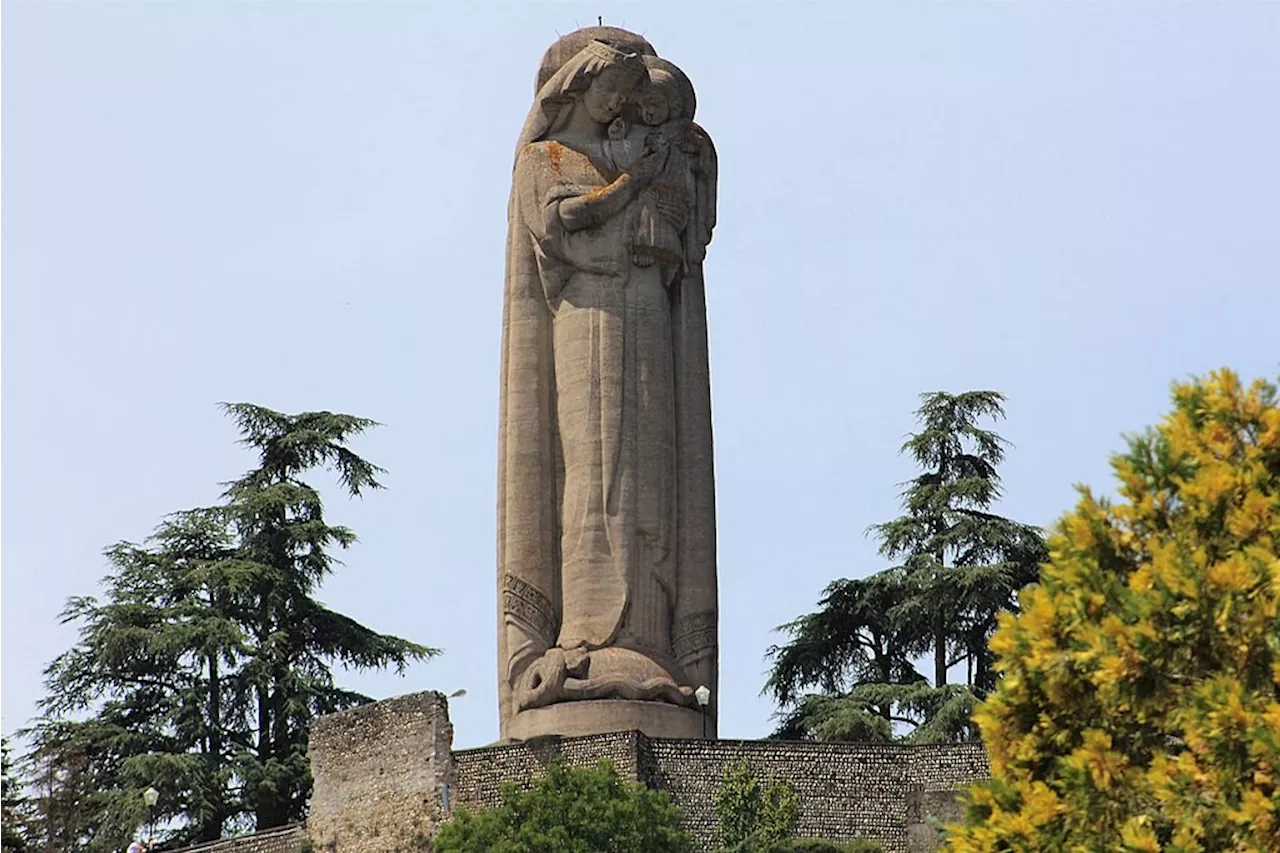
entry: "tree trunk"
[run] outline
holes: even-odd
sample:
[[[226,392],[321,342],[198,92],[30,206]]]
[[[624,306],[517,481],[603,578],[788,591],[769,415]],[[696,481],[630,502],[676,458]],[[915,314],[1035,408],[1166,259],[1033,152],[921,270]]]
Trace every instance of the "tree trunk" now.
[[[217,652],[208,655],[209,689],[209,730],[207,739],[208,757],[213,770],[213,778],[218,779],[224,762],[221,713],[221,691]],[[214,813],[200,823],[196,841],[200,842],[211,842],[221,838],[223,826],[228,816],[226,812],[225,790],[221,788],[214,793],[217,803]]]
[[[935,664],[935,687],[943,687],[947,682],[946,635],[943,618],[940,612],[935,620],[934,633],[935,646],[934,650]]]
[[[882,642],[879,636],[874,636],[876,666],[882,684],[890,684],[892,677],[888,653],[882,648]],[[886,720],[891,721],[891,714],[892,708],[890,702],[878,706],[878,714]]]

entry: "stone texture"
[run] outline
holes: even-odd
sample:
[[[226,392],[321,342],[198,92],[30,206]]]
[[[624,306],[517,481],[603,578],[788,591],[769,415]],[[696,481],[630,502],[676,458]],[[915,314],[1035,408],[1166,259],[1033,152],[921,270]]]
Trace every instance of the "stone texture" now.
[[[498,518],[498,625],[500,721],[502,738],[639,729],[655,735],[690,735],[688,708],[703,726],[694,695],[703,684],[712,691],[707,733],[715,735],[718,662],[713,463],[703,261],[714,225],[717,165],[711,138],[692,121],[697,102],[691,82],[639,35],[600,26],[572,33],[553,44],[539,65],[535,98],[518,141],[509,212],[500,402]]]
[[[305,827],[296,824],[279,828],[174,850],[169,853],[303,853],[307,836]]]
[[[344,853],[395,853],[421,850],[425,840],[432,837],[444,815],[447,787],[454,783],[452,732],[444,695],[428,692],[407,695],[319,718],[312,724],[309,749],[314,785],[307,831],[318,850],[335,850]]]
[[[504,782],[527,787],[557,758],[575,766],[592,766],[603,758],[610,759],[622,777],[668,791],[703,850],[713,850],[717,840],[716,794],[729,767],[744,760],[758,776],[784,778],[795,787],[800,806],[798,835],[836,840],[877,839],[888,853],[925,853],[937,847],[937,836],[927,824],[931,816],[946,819],[958,816],[954,791],[989,774],[985,751],[977,744],[912,747],[868,744],[654,738],[633,730],[576,737],[544,736],[507,744],[452,752],[446,700],[436,692],[397,698],[315,721],[310,748],[315,785],[309,829],[317,849],[361,853],[420,849],[413,846],[434,835],[445,815],[459,806],[478,808],[499,806]],[[293,853],[290,849],[227,848],[230,853]]]
[[[881,842],[887,853],[927,853],[937,848],[938,836],[926,823],[931,818],[952,819],[958,816],[954,791],[989,774],[982,746],[974,744],[911,747],[894,745],[650,738],[635,731],[578,738],[548,738],[517,744],[455,752],[458,803],[472,807],[498,806],[502,781],[528,786],[558,757],[575,766],[592,766],[603,757],[611,760],[622,776],[668,792],[684,816],[685,824],[705,852],[714,849],[718,841],[715,798],[728,768],[744,760],[760,778],[782,778],[794,785],[799,801],[798,836],[847,841],[866,837]]]
[[[521,740],[542,736],[549,730],[563,736],[591,735],[604,731],[639,731],[649,736],[696,738],[701,737],[704,723],[703,716],[698,711],[665,703],[603,699],[589,702],[565,702],[524,711],[513,718],[508,729],[508,739]]]

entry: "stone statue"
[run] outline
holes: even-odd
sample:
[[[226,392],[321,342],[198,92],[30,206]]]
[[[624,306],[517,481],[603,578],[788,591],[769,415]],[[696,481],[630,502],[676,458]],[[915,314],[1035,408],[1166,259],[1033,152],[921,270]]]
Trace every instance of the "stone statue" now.
[[[538,70],[536,95],[518,141],[510,204],[504,308],[499,445],[498,546],[500,715],[504,739],[637,728],[661,737],[714,733],[715,703],[699,709],[695,689],[704,685],[715,695],[718,662],[713,467],[706,320],[702,264],[714,224],[717,164],[710,138],[693,120],[696,96],[686,76],[635,33],[599,26],[570,33],[549,48]]]

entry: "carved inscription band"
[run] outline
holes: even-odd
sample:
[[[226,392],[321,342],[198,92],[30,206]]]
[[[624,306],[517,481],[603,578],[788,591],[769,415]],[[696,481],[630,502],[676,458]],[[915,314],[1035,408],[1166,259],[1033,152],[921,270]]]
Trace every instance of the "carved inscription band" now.
[[[556,630],[555,612],[550,599],[534,586],[514,575],[508,573],[503,576],[502,600],[504,612],[519,618],[546,637],[553,637]]]
[[[677,621],[673,628],[672,648],[678,660],[686,660],[716,646],[717,642],[717,613],[713,611],[704,611],[683,617]]]

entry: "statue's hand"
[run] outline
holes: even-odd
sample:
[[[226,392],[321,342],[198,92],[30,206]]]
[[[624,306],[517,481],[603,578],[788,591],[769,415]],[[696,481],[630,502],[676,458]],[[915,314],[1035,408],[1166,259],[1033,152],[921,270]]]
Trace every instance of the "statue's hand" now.
[[[631,166],[628,173],[635,180],[647,185],[660,173],[665,162],[667,150],[665,146],[651,148],[647,147]]]

